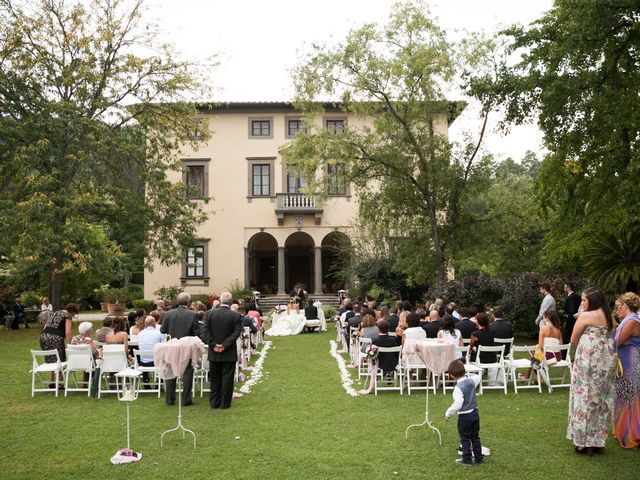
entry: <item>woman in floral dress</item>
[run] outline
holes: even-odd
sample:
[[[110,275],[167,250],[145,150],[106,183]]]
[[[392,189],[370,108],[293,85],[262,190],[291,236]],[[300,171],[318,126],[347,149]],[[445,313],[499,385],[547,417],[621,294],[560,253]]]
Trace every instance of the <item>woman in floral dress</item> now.
[[[599,289],[592,287],[585,290],[582,295],[582,305],[584,310],[577,319],[570,342],[577,347],[574,357],[568,420],[567,438],[573,441],[576,452],[590,454],[603,452],[611,420],[613,393],[613,381],[615,369],[613,333],[613,321],[605,297]]]
[[[622,370],[617,373],[615,386],[616,394],[614,409],[614,435],[619,441],[621,446],[628,449],[640,447],[640,318],[637,313],[640,308],[640,298],[636,293],[627,292],[616,301],[616,309],[618,316],[622,320],[616,331],[615,340],[616,350],[621,364]]]

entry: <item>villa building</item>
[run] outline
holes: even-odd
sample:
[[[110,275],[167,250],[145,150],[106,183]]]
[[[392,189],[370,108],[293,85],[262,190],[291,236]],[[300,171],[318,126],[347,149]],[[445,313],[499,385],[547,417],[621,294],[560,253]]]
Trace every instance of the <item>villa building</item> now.
[[[182,181],[189,185],[189,195],[196,202],[202,202],[209,215],[208,220],[198,227],[199,244],[185,252],[183,263],[171,266],[154,265],[153,271],[145,271],[144,298],[154,298],[153,292],[163,286],[180,285],[190,293],[219,293],[237,282],[242,286],[269,294],[290,292],[296,283],[302,283],[310,294],[335,293],[342,286],[332,278],[331,267],[337,259],[336,246],[352,238],[351,228],[358,214],[358,200],[342,176],[339,163],[325,172],[327,195],[324,201],[301,192],[305,186],[305,178],[283,162],[279,150],[302,126],[302,117],[290,103],[227,103],[201,112],[213,136],[195,151],[185,147],[181,153],[184,169],[182,176],[175,174],[171,181]],[[321,118],[322,126],[338,134],[347,127],[357,127],[367,121],[347,114],[335,107],[326,106],[325,113]],[[449,124],[455,117],[444,116],[437,126],[438,132],[446,136]]]

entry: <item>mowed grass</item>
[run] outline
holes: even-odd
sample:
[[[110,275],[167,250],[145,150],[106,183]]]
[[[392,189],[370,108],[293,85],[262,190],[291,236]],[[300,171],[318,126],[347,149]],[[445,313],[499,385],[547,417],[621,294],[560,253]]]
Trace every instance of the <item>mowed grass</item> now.
[[[384,392],[378,395],[351,397],[344,392],[335,360],[329,354],[329,340],[336,338],[332,325],[327,333],[275,338],[264,365],[265,379],[243,398],[234,400],[231,410],[211,410],[205,398],[196,397],[197,404],[184,409],[184,425],[196,432],[198,445],[194,450],[191,440],[174,433],[165,438],[165,446],[160,448],[160,434],[177,424],[177,407],[167,407],[163,398],[142,395],[131,407],[132,422],[131,435],[132,448],[144,455],[138,464],[112,465],[108,460],[118,449],[126,446],[126,407],[111,395],[98,400],[76,392],[67,397],[42,394],[30,395],[30,348],[38,348],[38,329],[3,332],[0,336],[0,396],[2,444],[0,451],[0,479],[110,478],[273,479],[503,478],[528,479],[637,479],[640,468],[640,451],[625,451],[610,437],[605,455],[589,458],[574,454],[571,442],[565,439],[568,389],[560,389],[552,394],[527,391],[518,394],[489,391],[479,397],[482,442],[492,450],[484,465],[465,468],[455,464],[458,438],[455,419],[447,423],[442,419],[452,395],[430,395],[431,420],[442,431],[443,447],[438,446],[437,436],[427,428],[412,429],[405,440],[405,428],[424,419],[424,393],[400,396],[397,392]]]

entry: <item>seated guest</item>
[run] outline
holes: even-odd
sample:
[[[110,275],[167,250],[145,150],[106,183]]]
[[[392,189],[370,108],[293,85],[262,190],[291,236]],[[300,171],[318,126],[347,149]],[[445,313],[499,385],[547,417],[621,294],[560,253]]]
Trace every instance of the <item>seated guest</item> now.
[[[157,310],[152,310],[149,314],[149,316],[152,316],[156,322],[155,328],[159,331],[161,326],[162,312],[156,309]]]
[[[137,336],[140,332],[144,330],[145,326],[145,316],[136,316],[136,323],[132,326],[130,328],[129,334],[132,336]]]
[[[375,318],[372,314],[367,313],[363,318],[360,327],[359,336],[362,338],[369,338],[373,339],[378,337],[379,333],[376,325]]]
[[[125,321],[124,317],[113,317],[113,332],[106,335],[105,338],[105,344],[123,344],[126,352],[129,353],[128,342],[128,336],[125,330]]]
[[[78,328],[79,334],[73,337],[70,343],[72,345],[88,345],[91,349],[94,358],[98,357],[98,351],[94,344],[94,342],[91,338],[91,333],[93,326],[91,322],[85,322],[80,323]]]
[[[311,320],[318,319],[318,310],[316,306],[314,306],[313,301],[311,298],[309,298],[307,304],[304,311],[305,317],[307,320]]]
[[[398,309],[395,305],[389,309],[389,316],[386,320],[388,321],[389,325],[389,331],[393,333],[396,329],[398,325],[399,320],[398,313]]]
[[[402,342],[403,344],[405,339],[423,339],[427,338],[424,329],[420,327],[420,323],[418,314],[414,313],[410,313],[407,317],[407,322],[408,328],[404,330]]]
[[[506,339],[513,338],[513,330],[511,322],[503,318],[504,316],[502,309],[499,308],[494,310],[494,321],[490,323],[489,329],[493,334],[495,338]],[[510,344],[505,344],[505,355],[509,354],[510,348]]]
[[[127,313],[127,320],[125,326],[124,324],[125,330],[128,334],[129,333],[132,327],[135,326],[138,316],[137,318],[136,312],[132,311]]]
[[[202,343],[208,344],[208,342],[205,333],[206,330],[205,325],[206,327],[205,320],[206,312],[204,311],[197,311],[198,327],[198,334],[197,336],[204,342]]]
[[[362,319],[362,314],[361,305],[357,303],[353,306],[353,309],[354,315],[350,317],[347,321],[350,328],[357,328],[359,329]]]
[[[427,322],[428,324],[428,314],[426,309],[422,308],[417,308],[415,312],[418,316],[420,325],[423,329]]]
[[[455,327],[457,329],[461,332],[463,339],[470,339],[472,333],[478,329],[477,324],[469,319],[468,317],[472,309],[463,308],[461,311],[462,320],[456,322]],[[473,312],[474,316],[477,312],[474,308]]]
[[[103,322],[103,327],[96,331],[96,341],[101,343],[105,343],[105,339],[106,335],[113,332],[112,325],[113,321],[111,317],[106,317]]]
[[[469,308],[469,320],[477,325],[477,321],[476,317],[479,311],[478,308],[472,306],[472,307]]]
[[[471,339],[469,349],[471,361],[475,361],[478,348],[478,346],[495,346],[493,333],[489,329],[489,323],[487,315],[483,312],[481,312],[476,314],[476,319],[478,323],[478,329],[472,333],[470,339]],[[480,361],[482,363],[494,363],[496,360],[496,352],[485,352],[481,354]]]
[[[404,310],[400,313],[399,318],[399,320],[398,325],[396,329],[396,335],[400,342],[402,342],[404,337],[404,332],[408,327],[407,318],[410,313],[409,311],[405,310]]]
[[[378,321],[383,319],[388,321],[388,319],[390,315],[389,311],[389,307],[385,304],[384,303],[380,305],[379,313],[379,317]]]
[[[249,328],[251,333],[255,334],[258,331],[256,325],[255,325],[252,317],[245,315],[244,314],[241,318],[242,320],[242,324],[243,328],[248,327]]]
[[[455,321],[461,320],[462,318],[460,314],[457,310],[457,307],[455,302],[450,302],[445,308],[445,312],[450,314],[454,317]]]
[[[398,347],[397,338],[388,336],[389,328],[389,324],[387,320],[383,319],[378,322],[377,328],[379,333],[378,337],[372,340],[372,344],[381,347]],[[399,354],[391,352],[380,352],[378,355],[379,368],[383,370],[383,374],[386,376],[394,371],[398,363]]]
[[[446,313],[442,320],[442,325],[437,337],[443,339],[445,343],[453,343],[454,345],[462,347],[463,345],[463,339],[461,334],[459,330],[455,328],[455,319],[453,315]],[[459,357],[462,357],[462,353],[460,353]]]
[[[165,337],[156,327],[156,319],[150,315],[145,318],[144,324],[144,328],[138,335],[138,350],[151,351],[157,343],[161,343],[165,341]],[[154,356],[140,355],[139,362],[140,366],[154,366]],[[143,379],[144,383],[148,383],[148,372],[143,372]]]
[[[424,323],[422,326],[426,334],[426,338],[437,338],[437,337],[442,325],[442,322],[438,315],[438,311],[435,309],[430,311],[428,322]]]

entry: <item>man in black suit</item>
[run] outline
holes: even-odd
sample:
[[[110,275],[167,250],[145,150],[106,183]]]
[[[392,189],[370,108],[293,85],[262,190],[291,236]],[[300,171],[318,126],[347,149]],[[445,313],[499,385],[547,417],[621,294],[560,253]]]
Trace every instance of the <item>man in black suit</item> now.
[[[379,336],[372,340],[372,344],[381,347],[398,347],[398,339],[395,337],[391,337],[388,335],[389,329],[389,324],[387,320],[383,319],[378,322],[378,326]],[[399,354],[391,352],[382,352],[378,354],[378,364],[380,369],[382,369],[385,376],[393,372],[397,367]]]
[[[209,404],[211,408],[217,408],[226,409],[230,407],[233,393],[235,366],[237,361],[237,353],[236,342],[242,331],[242,319],[239,313],[231,311],[232,295],[228,292],[223,292],[220,296],[221,305],[218,309],[208,311],[206,319],[206,329],[209,340],[209,353],[211,390]]]
[[[165,313],[161,327],[161,333],[167,333],[173,338],[179,339],[188,336],[197,336],[200,332],[196,312],[188,309],[187,306],[190,302],[190,295],[185,292],[181,292],[177,298],[178,307]],[[182,405],[188,406],[193,404],[192,398],[193,368],[190,361],[183,374],[183,382]],[[172,405],[175,403],[176,389],[176,378],[170,380],[166,380],[166,401],[167,405]]]
[[[361,306],[360,304],[356,303],[353,307],[353,311],[354,315],[350,317],[347,318],[348,326],[351,328],[359,328],[361,321],[362,321]]]
[[[461,309],[462,320],[455,323],[455,328],[460,330],[461,334],[464,339],[470,339],[471,335],[478,327],[476,323],[468,319],[469,316],[475,317],[478,312],[477,308],[472,307],[468,309]]]
[[[421,326],[425,331],[428,338],[437,338],[438,333],[441,328],[442,322],[439,316],[438,310],[432,310],[429,315],[429,321]]]
[[[581,302],[581,297],[573,291],[575,287],[572,282],[568,282],[564,285],[565,299],[565,306],[566,320],[563,335],[563,341],[568,343],[570,341],[576,319],[574,315],[578,312]]]
[[[490,331],[492,332],[495,338],[506,339],[513,338],[513,330],[512,325],[510,321],[503,319],[504,315],[502,310],[498,308],[494,310],[494,320],[489,326]],[[505,355],[509,354],[510,348],[510,344],[505,344]]]

